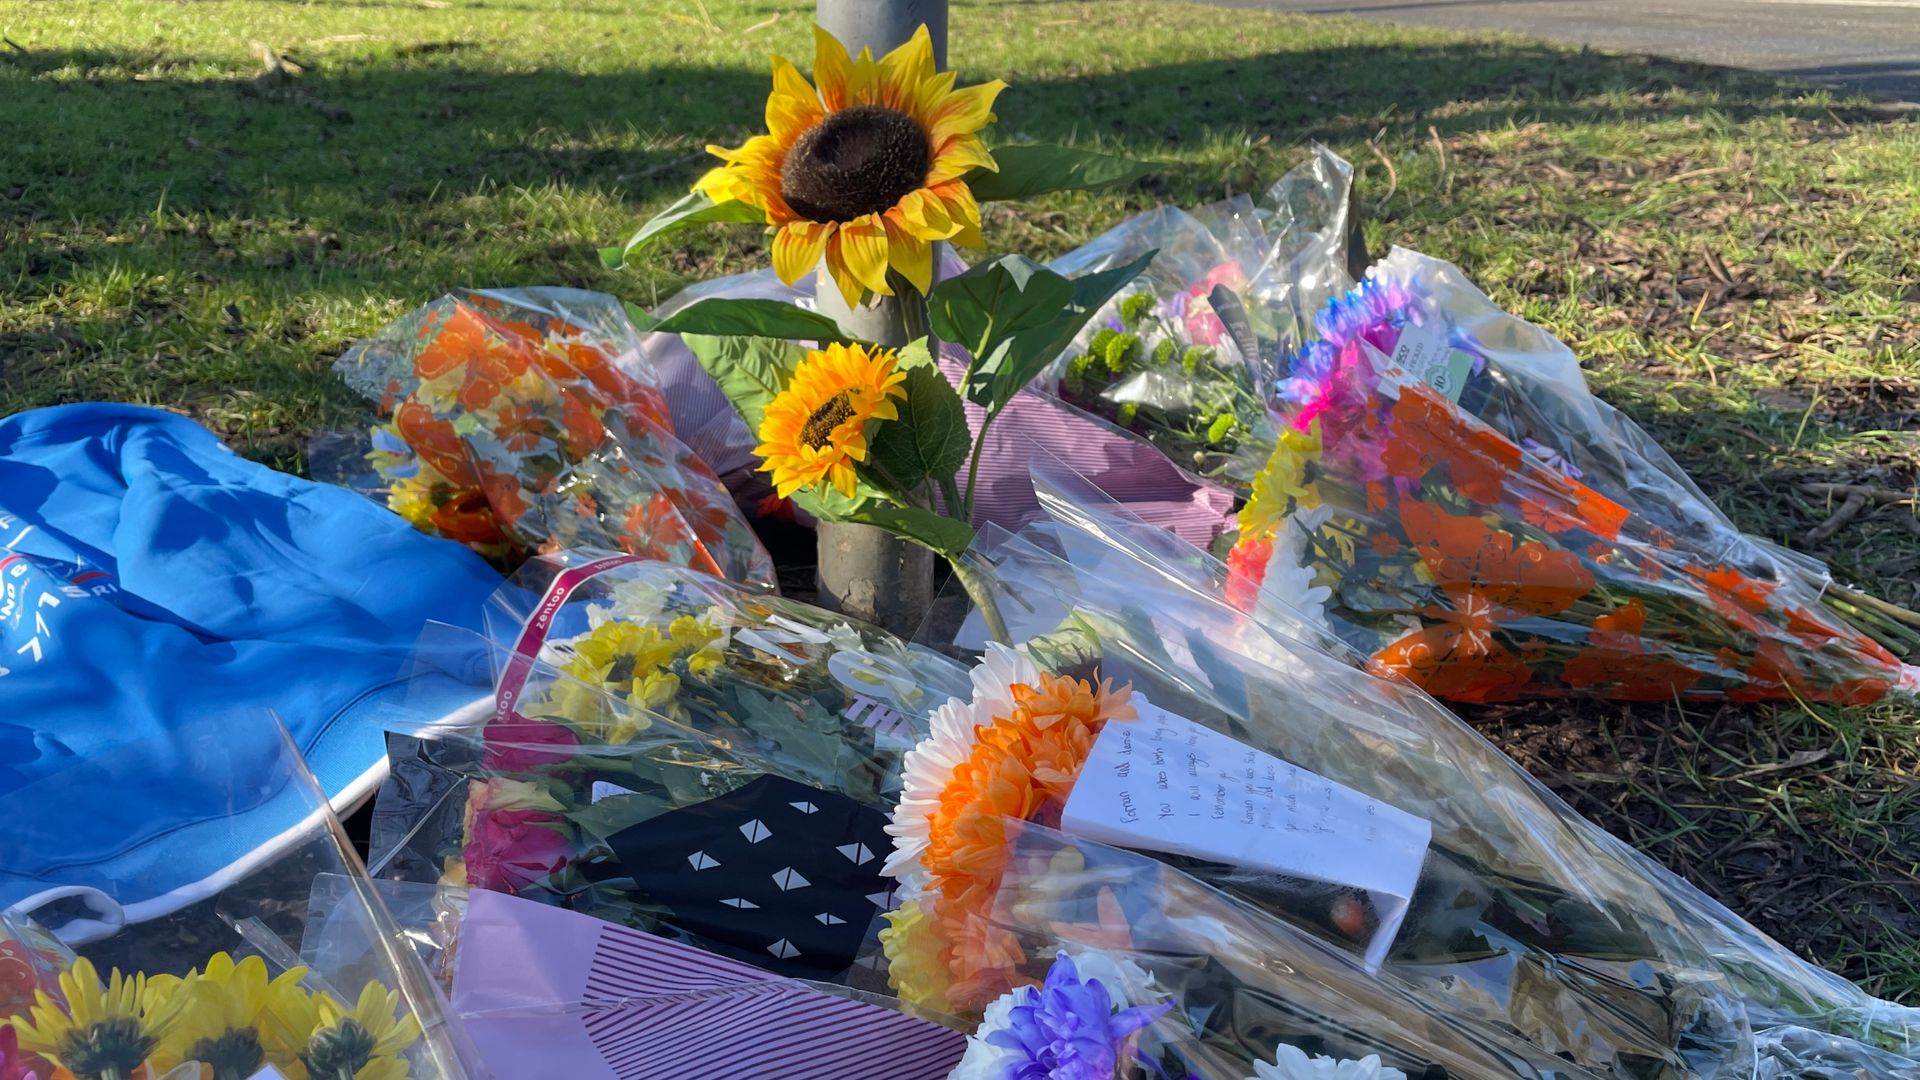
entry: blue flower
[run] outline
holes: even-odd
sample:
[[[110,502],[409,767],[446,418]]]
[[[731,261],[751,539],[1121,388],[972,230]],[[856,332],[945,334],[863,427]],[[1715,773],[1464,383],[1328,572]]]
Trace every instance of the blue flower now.
[[[1041,988],[1025,987],[1015,991],[1003,1022],[983,1034],[984,1042],[1000,1051],[997,1062],[999,1080],[1113,1080],[1122,1062],[1139,1056],[1126,1045],[1132,1035],[1171,1009],[1171,1002],[1116,1010],[1110,990],[1097,979],[1082,980],[1071,957],[1063,953],[1055,959]]]

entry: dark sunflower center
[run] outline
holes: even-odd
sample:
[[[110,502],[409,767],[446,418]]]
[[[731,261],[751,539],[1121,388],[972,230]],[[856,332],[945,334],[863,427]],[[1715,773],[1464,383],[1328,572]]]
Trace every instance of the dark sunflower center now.
[[[372,1059],[376,1043],[371,1033],[357,1021],[349,1018],[341,1021],[336,1027],[316,1034],[311,1041],[303,1059],[313,1080],[349,1080]]]
[[[835,112],[801,136],[786,155],[782,171],[782,197],[795,212],[812,221],[843,222],[891,208],[904,196],[923,185],[932,162],[932,147],[926,133],[914,119],[893,109],[868,104]]]
[[[849,393],[844,391],[831,398],[812,413],[802,428],[801,440],[813,449],[821,449],[830,444],[833,432],[844,422],[854,415]]]
[[[138,1022],[129,1017],[112,1017],[67,1033],[60,1041],[57,1053],[58,1061],[80,1080],[96,1080],[104,1076],[128,1077],[145,1060],[157,1041],[146,1034]]]
[[[188,1051],[187,1057],[211,1067],[214,1080],[247,1080],[258,1072],[264,1062],[264,1053],[257,1034],[253,1029],[232,1029],[215,1038],[198,1040]]]

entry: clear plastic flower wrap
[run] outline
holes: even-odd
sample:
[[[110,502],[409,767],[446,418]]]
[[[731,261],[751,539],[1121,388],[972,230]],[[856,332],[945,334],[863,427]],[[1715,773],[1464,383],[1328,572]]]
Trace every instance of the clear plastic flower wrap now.
[[[1313,157],[1272,186],[1258,205],[1244,195],[1189,211],[1167,206],[1133,217],[1049,265],[1067,275],[1104,271],[1155,252],[1145,273],[1102,310],[1038,383],[1064,400],[1146,438],[1182,467],[1204,475],[1248,482],[1274,437],[1259,377],[1259,353],[1292,326],[1267,322],[1259,328],[1268,345],[1232,335],[1216,303],[1253,304],[1262,314],[1321,300],[1336,284],[1344,288],[1344,273],[1325,269],[1344,265],[1350,166],[1318,146]]]
[[[1058,1031],[1089,1032],[1115,1067],[1063,1073],[1074,1077],[1176,1077],[1185,1080],[1263,1080],[1274,1077],[1340,1076],[1354,1080],[1390,1080],[1486,1077],[1570,1080],[1606,1075],[1568,1062],[1414,988],[1390,972],[1370,972],[1352,954],[1211,887],[1164,861],[1080,839],[1028,822],[1009,821],[1005,828],[1007,860],[994,905],[980,920],[1017,942],[1021,955],[1008,990],[990,1002],[954,1080],[1021,1075],[1018,1066],[1058,1067],[1070,1054]],[[928,946],[924,916],[906,908],[888,942],[896,973],[912,969],[898,959]]]
[[[1624,503],[1588,483],[1585,472],[1535,443],[1514,442],[1461,406],[1454,397],[1490,369],[1489,352],[1547,336],[1517,320],[1463,324],[1451,314],[1465,282],[1452,267],[1398,250],[1359,289],[1330,303],[1317,319],[1319,337],[1301,347],[1281,385],[1281,433],[1241,515],[1228,594],[1255,612],[1262,585],[1381,664],[1443,698],[1474,702],[1581,694],[1629,700],[1798,698],[1858,704],[1916,686],[1914,669],[1823,606],[1820,591],[1770,546],[1749,542],[1712,514],[1687,512],[1706,503],[1651,465],[1639,470],[1634,502]],[[1610,477],[1626,486],[1632,477],[1616,469]]]
[[[961,913],[990,907],[997,875],[991,821],[1011,816],[1158,856],[1191,876],[1334,946],[1448,1011],[1494,1025],[1541,1050],[1602,1074],[1635,1077],[1771,1077],[1812,1044],[1866,1078],[1904,1077],[1920,1062],[1920,1014],[1872,997],[1793,956],[1695,889],[1581,818],[1433,700],[1402,681],[1374,677],[1280,629],[1266,627],[1218,600],[1225,568],[1162,533],[1056,503],[1064,520],[979,550],[973,569],[996,583],[1000,605],[1038,667],[1037,695],[993,653],[975,675],[975,735],[937,714],[931,754],[912,758],[896,827],[896,860],[911,859],[905,893]],[[949,948],[950,997],[973,1002],[1021,961],[1017,938],[999,935]],[[1089,680],[1067,693],[1059,681],[1079,675]]]
[[[424,531],[452,539],[510,567],[534,552],[593,546],[642,554],[742,581],[773,583],[771,561],[713,470],[676,437],[663,392],[644,362],[640,335],[614,297],[567,288],[456,292],[424,306],[349,349],[335,364],[335,373],[377,410],[378,419],[365,434],[335,434],[317,439],[311,453],[314,474],[379,499]]]
[[[279,840],[223,872],[214,897],[159,918],[134,922],[140,908],[116,884],[64,859],[69,810],[41,796],[46,781],[0,794],[0,882],[17,901],[0,922],[0,1077],[89,1080],[256,1080],[457,1080],[486,1076],[460,1029],[447,1021],[443,1001],[378,896],[291,739],[265,762],[253,754],[245,771],[217,767],[233,754],[227,723],[208,723],[73,763],[74,778],[107,790],[140,790],[157,783],[228,785],[201,802],[213,813],[272,815],[283,824]],[[334,912],[326,933],[334,945],[326,964],[304,963],[301,949],[318,930],[320,906]],[[271,715],[248,721],[273,726]]]
[[[377,801],[371,847],[379,874],[509,892],[669,937],[791,977],[833,982],[885,979],[855,970],[854,959],[886,906],[884,812],[899,784],[904,756],[918,740],[934,705],[965,686],[964,671],[947,658],[826,612],[669,564],[601,553],[569,553],[533,559],[498,596],[487,618],[497,665],[495,707],[481,725],[393,743],[394,774]]]

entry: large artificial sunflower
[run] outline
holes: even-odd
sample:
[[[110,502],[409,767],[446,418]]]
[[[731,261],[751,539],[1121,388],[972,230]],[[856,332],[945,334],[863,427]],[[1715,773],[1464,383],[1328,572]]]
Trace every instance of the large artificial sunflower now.
[[[172,987],[150,985],[144,975],[126,976],[114,969],[104,989],[91,963],[83,957],[59,977],[59,988],[66,1005],[40,990],[27,1017],[13,1017],[9,1022],[17,1032],[19,1049],[49,1059],[78,1080],[130,1080],[147,1075],[142,1068],[148,1056],[176,1022],[181,1004],[178,995],[165,992]]]
[[[767,406],[758,433],[761,442],[753,452],[763,459],[760,470],[771,473],[778,494],[784,498],[796,490],[829,482],[845,496],[854,497],[856,481],[855,464],[867,460],[867,425],[874,420],[893,420],[898,414],[893,399],[906,397],[904,372],[898,370],[897,355],[889,350],[834,344],[824,350],[811,352],[798,364],[788,385]]]
[[[1005,84],[998,80],[956,91],[953,72],[936,72],[930,36],[923,25],[909,41],[877,61],[864,49],[856,59],[831,35],[817,27],[814,86],[785,58],[773,59],[773,89],[765,109],[768,134],[753,137],[736,150],[712,145],[707,149],[725,162],[702,178],[695,188],[717,202],[737,200],[761,209],[774,233],[773,264],[782,280],[793,284],[825,258],[828,270],[850,307],[868,292],[891,295],[890,268],[923,294],[931,287],[933,241],[979,245],[980,210],[963,176],[975,168],[996,168],[978,132],[994,118],[990,108]]]

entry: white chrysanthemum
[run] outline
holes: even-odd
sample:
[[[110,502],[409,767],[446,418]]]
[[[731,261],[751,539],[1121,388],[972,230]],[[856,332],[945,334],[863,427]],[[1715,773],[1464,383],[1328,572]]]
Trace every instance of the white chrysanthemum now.
[[[1285,630],[1306,641],[1317,641],[1328,629],[1324,605],[1331,595],[1330,586],[1314,585],[1315,571],[1305,563],[1310,537],[1328,521],[1333,510],[1325,505],[1291,513],[1275,540],[1255,609],[1256,618],[1264,625]]]
[[[1128,957],[1095,949],[1077,947],[1062,950],[1073,962],[1081,982],[1097,981],[1105,988],[1118,1009],[1157,1003],[1168,996],[1166,991],[1157,985],[1153,974]]]
[[[1361,1059],[1338,1059],[1326,1056],[1310,1056],[1292,1044],[1278,1043],[1275,1049],[1275,1063],[1255,1062],[1256,1074],[1246,1080],[1406,1080],[1406,1074],[1396,1069],[1385,1067],[1377,1055],[1370,1055]]]
[[[986,1042],[987,1034],[1006,1028],[1009,1024],[1011,1012],[1018,1000],[1016,991],[1002,995],[985,1008],[982,1021],[976,1033],[968,1037],[966,1051],[961,1060],[948,1075],[947,1080],[1001,1080],[1004,1074],[1006,1059],[1015,1056],[1015,1052]]]
[[[977,741],[976,729],[1012,712],[1013,702],[1012,686],[1037,683],[1040,670],[1024,651],[991,642],[983,659],[970,673],[971,699],[950,698],[930,718],[930,734],[906,756],[902,793],[886,831],[894,838],[894,850],[882,872],[915,887],[925,883],[921,858],[929,843],[929,823],[956,768],[968,759]]]

